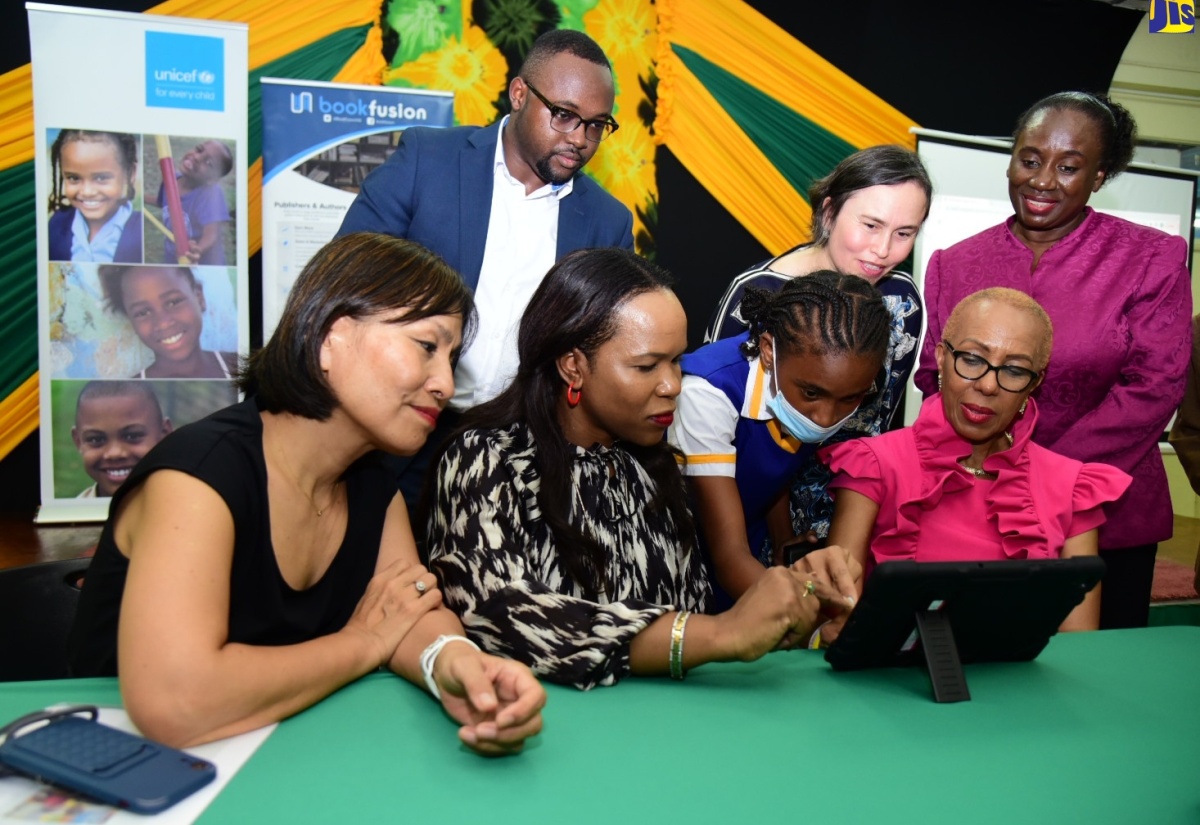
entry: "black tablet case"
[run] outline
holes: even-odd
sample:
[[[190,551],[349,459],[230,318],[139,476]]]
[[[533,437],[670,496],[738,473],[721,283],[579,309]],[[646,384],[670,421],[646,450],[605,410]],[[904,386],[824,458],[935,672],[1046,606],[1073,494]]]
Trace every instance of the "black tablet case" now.
[[[836,671],[908,665],[955,652],[961,663],[1032,660],[1040,654],[1065,618],[1103,576],[1105,565],[1097,556],[1062,559],[1014,560],[987,562],[884,562],[875,567],[866,584],[862,597],[837,640],[826,650],[826,659]],[[948,626],[953,636],[953,651],[946,650],[936,628]],[[926,626],[927,638],[918,638],[918,616]],[[928,661],[937,692],[935,661]]]

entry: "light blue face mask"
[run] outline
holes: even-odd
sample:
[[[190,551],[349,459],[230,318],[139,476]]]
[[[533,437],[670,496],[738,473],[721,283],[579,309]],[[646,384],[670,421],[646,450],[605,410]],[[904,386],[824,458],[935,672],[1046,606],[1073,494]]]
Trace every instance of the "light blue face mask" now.
[[[774,341],[772,339],[772,377],[775,388],[775,394],[767,403],[766,408],[787,432],[805,444],[820,444],[840,430],[857,411],[857,407],[841,420],[827,427],[822,427],[797,410],[788,402],[780,388],[777,372],[778,361]]]

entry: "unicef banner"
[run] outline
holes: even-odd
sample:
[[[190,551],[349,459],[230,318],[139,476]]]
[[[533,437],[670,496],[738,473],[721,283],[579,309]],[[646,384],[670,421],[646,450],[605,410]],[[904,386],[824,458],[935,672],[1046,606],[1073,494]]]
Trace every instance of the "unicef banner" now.
[[[410,126],[448,127],[453,124],[453,93],[264,78],[262,82],[263,135],[263,340],[272,333],[294,281],[312,255],[335,235],[366,174],[390,158],[404,129]]]
[[[41,522],[103,520],[109,501],[141,457],[170,431],[238,400],[231,377],[249,341],[246,151],[247,137],[248,38],[246,25],[27,3],[32,57],[39,278]],[[102,60],[80,48],[82,43],[104,44]]]

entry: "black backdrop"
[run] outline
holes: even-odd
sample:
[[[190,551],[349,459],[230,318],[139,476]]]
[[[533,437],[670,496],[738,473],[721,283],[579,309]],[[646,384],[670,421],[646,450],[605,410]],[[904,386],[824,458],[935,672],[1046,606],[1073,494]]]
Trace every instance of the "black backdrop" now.
[[[751,6],[924,127],[980,135],[1007,135],[1017,115],[1038,97],[1065,89],[1106,90],[1130,37],[1143,17],[1141,12],[1114,8],[1096,0],[1010,0],[988,6],[943,0],[843,0],[839,2],[797,2],[793,0],[747,0]],[[710,196],[667,149],[659,147],[657,159],[660,200],[656,235],[657,261],[675,273],[690,320],[691,343],[695,345],[715,303],[730,278],[769,253]],[[0,488],[9,492],[0,502],[0,511],[32,514],[38,503],[38,441],[36,432],[0,463]],[[0,28],[0,73],[30,62],[26,16],[24,7],[12,2],[6,14],[10,24]],[[158,4],[149,0],[58,0],[58,4],[139,12]],[[261,276],[260,255],[251,259],[251,279]]]
[[[1114,8],[1096,0],[1012,0],[988,6],[932,0],[860,0],[835,3],[797,2],[793,0],[747,0],[749,4],[813,50],[925,128],[984,136],[1008,136],[1018,115],[1038,98],[1061,90],[1107,91],[1127,43],[1144,16],[1141,12]],[[691,345],[696,346],[711,313],[730,278],[770,255],[686,170],[670,151],[660,146],[657,157],[658,198],[657,261],[675,274],[688,317]]]

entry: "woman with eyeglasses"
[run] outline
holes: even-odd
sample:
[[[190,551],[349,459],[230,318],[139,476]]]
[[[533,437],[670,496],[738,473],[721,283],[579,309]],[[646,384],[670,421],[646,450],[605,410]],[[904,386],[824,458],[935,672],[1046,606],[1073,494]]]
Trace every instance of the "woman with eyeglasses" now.
[[[1104,464],[1085,463],[1057,454],[1032,442],[1039,412],[1031,394],[1043,382],[1053,343],[1052,323],[1042,307],[1025,293],[1005,288],[991,288],[969,295],[953,309],[936,347],[938,391],[926,398],[914,426],[825,448],[819,453],[835,473],[831,486],[836,500],[829,540],[863,564],[865,580],[877,564],[898,560],[935,561],[988,561],[1097,555],[1099,526],[1106,520],[1103,505],[1119,498],[1132,481],[1125,472]],[[1099,625],[1100,590],[1096,587],[1066,619],[1060,630],[1096,629]],[[821,641],[833,641],[844,618],[823,627]]]
[[[935,391],[936,348],[950,309],[966,295],[986,287],[1009,287],[1025,292],[1043,305],[1056,326],[1053,365],[1036,393],[1043,414],[1034,440],[1044,447],[1085,462],[1106,462],[1134,477],[1128,492],[1109,509],[1109,519],[1099,533],[1100,553],[1107,566],[1101,626],[1106,629],[1147,625],[1157,543],[1172,536],[1173,518],[1166,474],[1158,442],[1183,396],[1191,335],[1191,287],[1186,240],[1087,207],[1090,196],[1129,167],[1137,130],[1129,111],[1102,95],[1063,91],[1036,102],[1018,119],[1007,174],[1013,217],[932,255],[923,279],[929,326],[915,383],[927,395]]]

